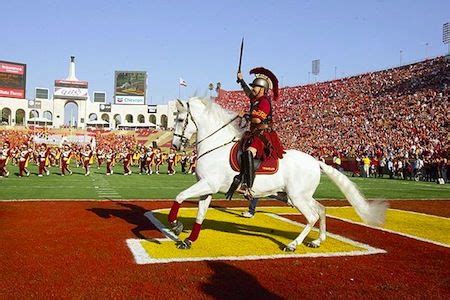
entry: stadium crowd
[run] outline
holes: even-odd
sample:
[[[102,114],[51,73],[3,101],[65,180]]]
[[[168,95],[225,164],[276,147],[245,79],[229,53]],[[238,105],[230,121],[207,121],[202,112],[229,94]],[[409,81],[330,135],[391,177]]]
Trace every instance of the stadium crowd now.
[[[448,145],[449,63],[444,56],[413,64],[336,80],[294,87],[281,88],[279,102],[273,103],[274,115],[274,126],[286,148],[298,149],[319,158],[331,159],[339,169],[344,166],[355,174],[365,176],[381,176],[388,173],[390,177],[425,179],[433,182],[439,178],[447,181],[448,163]],[[236,111],[246,110],[249,103],[242,91],[220,91],[216,102],[228,109]]]

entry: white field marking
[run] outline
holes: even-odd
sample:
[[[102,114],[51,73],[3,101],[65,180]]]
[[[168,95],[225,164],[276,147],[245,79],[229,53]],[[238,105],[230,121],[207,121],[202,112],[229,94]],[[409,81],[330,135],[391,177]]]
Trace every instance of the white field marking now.
[[[62,180],[67,180],[65,179],[66,177],[70,177],[75,175],[66,175],[65,178],[64,179],[61,178],[61,176],[62,175],[58,174],[52,173],[51,176],[45,176],[42,178],[46,178],[45,182],[53,182],[60,183]],[[23,178],[18,178],[20,177],[15,178],[10,176],[8,177],[8,181],[23,181]],[[71,182],[82,182],[86,183],[87,181],[88,180],[83,180],[67,179]],[[52,180],[55,178],[60,178],[62,179],[60,179]],[[30,175],[29,179],[30,178],[35,178]],[[56,176],[54,177],[52,179],[52,176]],[[81,173],[80,175],[82,175]]]
[[[369,225],[362,222],[357,222],[344,218],[334,216],[331,214],[326,214],[327,216],[332,218],[337,219],[348,222],[354,224],[360,225],[374,229],[376,229],[395,234],[422,241],[450,248],[450,245],[423,238],[404,233],[399,232],[388,229],[383,228]],[[409,213],[417,215],[435,218],[446,220],[449,220],[449,218],[422,213],[405,210],[397,209],[393,209],[389,208],[389,210],[394,211]],[[278,215],[301,215],[301,213],[278,213]],[[352,206],[341,206],[345,208],[349,208]],[[329,235],[331,234],[328,232],[326,233]],[[338,208],[336,207],[329,207],[332,208]]]
[[[154,216],[152,212],[153,211],[148,211],[143,215],[145,216],[149,219],[154,226],[159,230],[168,238],[176,242],[180,241],[180,240],[176,234],[171,230],[166,227],[156,218]]]
[[[398,191],[412,191],[416,190],[427,191],[440,191],[444,190],[444,189],[437,187],[414,187],[414,189],[410,188],[412,187],[406,188],[400,188],[396,187],[395,190]],[[360,190],[386,190],[386,187],[359,187]]]
[[[107,201],[113,202],[115,201],[113,201],[105,199],[89,199],[83,198],[75,199],[77,198],[67,199],[62,199],[54,198],[56,199],[41,198],[37,198],[35,199],[0,199],[0,203],[3,202],[109,202]],[[124,202],[152,202],[161,201],[165,201],[167,200],[157,199],[122,199],[119,201]]]
[[[328,232],[327,231],[327,235],[337,240],[356,246],[367,249],[367,250],[382,250],[372,247],[369,245],[352,240],[339,235]],[[301,223],[272,213],[266,213],[266,215],[268,215],[276,219],[295,225],[305,228],[305,225]],[[312,227],[311,231],[319,232],[318,228]],[[384,251],[383,253],[387,253],[383,249],[382,251]]]
[[[114,195],[121,196],[117,193],[115,192],[102,192],[98,193],[99,196],[110,195]]]
[[[132,253],[137,264],[144,264],[148,259],[148,255],[145,249],[143,248],[139,239],[127,239],[126,242]]]
[[[338,235],[329,233],[329,236],[346,243],[365,249],[366,250],[362,250],[343,252],[316,253],[294,254],[296,253],[283,254],[262,255],[248,256],[225,256],[215,257],[173,258],[159,259],[151,258],[140,242],[144,239],[127,239],[126,241],[128,246],[134,257],[137,264],[150,264],[161,263],[184,262],[206,261],[227,260],[260,260],[269,259],[292,258],[319,257],[361,256],[364,255],[383,254],[387,252],[385,250],[372,247],[366,244],[360,243]],[[153,216],[153,212],[168,210],[166,208],[150,211],[145,213],[146,218],[150,215],[159,223],[157,227],[167,237],[166,232],[173,234],[170,229],[166,228],[162,223]],[[266,215],[288,223],[303,227],[306,226],[301,223],[282,217],[276,215],[272,213],[262,213]],[[164,238],[162,239],[155,239],[159,241],[168,241],[170,238]],[[232,209],[244,210],[245,208],[233,207]],[[198,208],[184,208],[191,210]],[[319,230],[314,228],[314,232]]]
[[[100,188],[97,191],[97,196],[101,198],[121,198],[121,195],[115,189],[111,187],[109,183],[104,177],[100,176],[96,176],[97,180],[97,185],[98,183]],[[94,176],[93,179],[95,181]]]
[[[181,258],[159,259],[154,259],[150,258],[140,242],[143,241],[138,239],[127,239],[127,244],[133,254],[134,257],[137,264],[157,264],[164,263],[185,262],[208,261],[215,261],[219,260],[224,261],[232,261],[255,260],[277,259],[290,258],[307,258],[330,257],[355,256],[369,255],[386,253],[386,251],[379,249],[372,251],[373,250],[361,251],[338,252],[330,253],[313,253],[297,254],[293,253],[287,254],[259,255],[261,256],[240,256],[206,257]],[[178,251],[184,251],[183,249]]]
[[[370,225],[360,222],[358,222],[344,218],[338,217],[331,215],[327,214],[327,216],[336,219],[350,223],[374,229],[379,230],[398,235],[425,242],[448,248],[450,248],[450,245],[419,237],[405,233],[403,233],[388,229],[374,226]]]
[[[389,210],[401,212],[406,212],[412,214],[424,216],[430,217],[437,218],[445,220],[450,220],[450,218],[445,217],[441,216],[439,216],[431,214],[422,213],[413,211],[398,209],[389,208]]]
[[[64,185],[46,186],[36,186],[32,185],[20,186],[13,186],[10,185],[2,187],[2,189],[13,188],[22,188],[26,187],[28,190],[28,188],[39,189],[53,189],[70,188],[80,188],[80,186],[68,186]],[[83,189],[96,189],[93,187],[89,187],[83,187]]]

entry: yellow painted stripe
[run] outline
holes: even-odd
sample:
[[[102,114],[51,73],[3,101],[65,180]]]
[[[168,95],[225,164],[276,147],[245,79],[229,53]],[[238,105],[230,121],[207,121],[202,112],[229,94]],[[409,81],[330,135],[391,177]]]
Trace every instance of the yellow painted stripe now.
[[[243,209],[232,208],[228,209],[209,209],[199,238],[191,250],[185,251],[176,249],[173,241],[168,240],[160,241],[153,241],[141,240],[141,244],[151,259],[163,259],[219,257],[262,256],[282,254],[281,248],[297,237],[303,227],[273,217],[263,212],[290,213],[297,213],[297,211],[288,207],[282,208],[270,208],[262,207],[252,220],[240,216]],[[314,249],[299,244],[295,254],[307,253],[331,253],[357,251],[363,251],[367,249],[351,243],[328,237],[321,247]],[[179,220],[185,224],[185,228],[191,229],[196,217],[196,209],[180,209]],[[154,212],[154,216],[167,226],[167,216],[169,209]],[[307,240],[317,239],[318,232],[311,232]],[[179,236],[183,241],[189,233],[183,233]]]
[[[403,234],[411,235],[412,236],[445,244],[450,245],[450,219],[442,217],[393,209],[388,209],[386,216],[386,222],[382,228]],[[352,207],[327,207],[327,215],[350,220],[355,222],[362,223],[361,219],[357,215]]]

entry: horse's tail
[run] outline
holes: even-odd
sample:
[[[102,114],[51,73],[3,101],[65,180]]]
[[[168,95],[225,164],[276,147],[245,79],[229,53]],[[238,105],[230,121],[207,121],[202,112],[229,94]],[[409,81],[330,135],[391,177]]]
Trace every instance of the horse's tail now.
[[[360,192],[355,184],[346,176],[340,172],[336,169],[324,163],[319,161],[319,164],[321,168],[325,173],[338,187],[365,223],[378,226],[383,224],[385,220],[385,213],[388,206],[387,201],[374,201],[368,202]]]

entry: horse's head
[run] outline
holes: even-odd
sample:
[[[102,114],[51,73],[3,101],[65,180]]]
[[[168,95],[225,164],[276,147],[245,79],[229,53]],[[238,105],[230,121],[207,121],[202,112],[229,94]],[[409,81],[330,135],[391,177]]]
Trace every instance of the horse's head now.
[[[174,134],[172,142],[173,147],[174,147],[178,150],[187,145],[193,134],[197,132],[198,128],[197,127],[196,119],[201,113],[205,108],[207,104],[205,99],[195,98],[190,98],[187,103],[180,100],[176,100],[176,107],[177,111],[176,116],[174,123]]]

